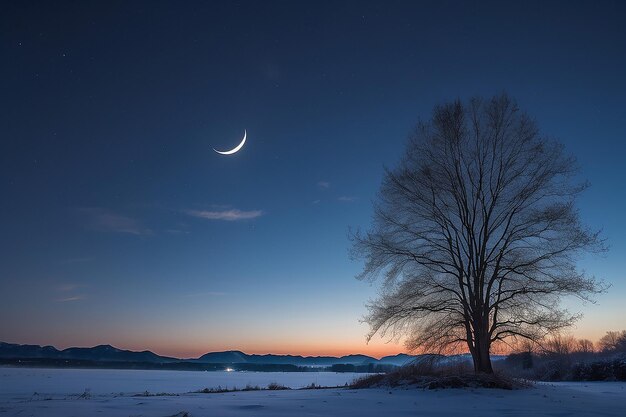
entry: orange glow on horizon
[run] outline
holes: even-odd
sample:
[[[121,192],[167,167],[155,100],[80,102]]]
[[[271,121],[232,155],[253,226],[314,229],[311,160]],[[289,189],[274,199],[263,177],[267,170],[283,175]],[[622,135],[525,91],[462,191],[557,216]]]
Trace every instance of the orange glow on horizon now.
[[[378,359],[385,356],[395,355],[401,353],[408,353],[403,345],[394,345],[396,344],[385,347],[363,347],[362,345],[351,347],[311,347],[301,346],[287,347],[283,346],[279,348],[267,346],[219,346],[204,348],[157,347],[153,349],[148,349],[160,355],[181,358],[196,358],[210,352],[233,351],[240,351],[250,355],[254,354],[261,355],[271,354],[278,355],[311,356],[330,356],[339,357],[349,355],[363,354]],[[123,347],[115,346],[121,349],[136,350],[145,350],[146,348],[133,345]]]
[[[422,352],[408,352],[403,343],[389,342],[376,338],[367,345],[361,337],[356,340],[351,337],[332,343],[328,337],[312,338],[311,340],[291,339],[286,337],[261,340],[224,340],[220,343],[212,343],[202,338],[185,337],[188,335],[175,338],[171,337],[163,338],[163,335],[153,335],[149,333],[142,335],[134,334],[132,338],[109,338],[104,335],[95,339],[86,335],[74,340],[47,340],[33,339],[8,342],[31,344],[52,345],[59,349],[64,349],[70,347],[91,347],[102,344],[110,344],[116,348],[134,351],[140,351],[149,350],[159,355],[183,359],[196,358],[210,352],[233,351],[239,351],[249,354],[265,355],[265,354],[305,356],[339,356],[362,354],[379,359],[385,356],[395,355],[400,353],[415,354]],[[569,333],[578,339],[591,339],[595,344],[604,333],[596,329],[596,334],[590,334],[584,331]],[[510,350],[503,347],[494,347],[491,354],[507,354]],[[458,353],[467,353],[466,349],[460,348]]]

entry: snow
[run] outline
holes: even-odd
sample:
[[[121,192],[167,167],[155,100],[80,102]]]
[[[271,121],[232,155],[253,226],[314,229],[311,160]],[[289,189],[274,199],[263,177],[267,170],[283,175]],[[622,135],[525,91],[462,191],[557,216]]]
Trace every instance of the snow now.
[[[328,381],[340,386],[355,375],[326,373],[254,373],[94,370],[56,370],[0,368],[0,416],[64,417],[101,415],[114,417],[143,416],[147,417],[184,416],[185,411],[189,417],[207,416],[332,416],[361,417],[386,415],[393,416],[502,416],[622,416],[626,406],[626,383],[612,382],[539,384],[534,388],[512,391],[477,389],[436,390],[432,391],[413,389],[337,389],[232,392],[220,394],[187,393],[205,386],[259,384],[276,382],[295,387],[310,384],[315,376],[321,385]],[[132,394],[146,390],[153,392],[170,392],[180,395],[137,397]],[[89,395],[81,396],[87,386],[93,388]]]
[[[32,394],[66,395],[79,394],[88,390],[93,395],[116,394],[135,394],[147,391],[151,393],[187,393],[207,388],[243,388],[249,385],[264,388],[274,381],[290,388],[301,388],[312,384],[324,386],[342,386],[350,383],[356,378],[368,374],[324,372],[237,372],[215,371],[208,372],[194,371],[125,370],[103,369],[51,369],[29,368],[0,368],[0,396]]]

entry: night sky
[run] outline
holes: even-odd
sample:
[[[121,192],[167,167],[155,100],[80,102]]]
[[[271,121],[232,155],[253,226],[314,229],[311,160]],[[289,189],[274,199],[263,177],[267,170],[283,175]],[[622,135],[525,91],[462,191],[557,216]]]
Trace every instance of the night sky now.
[[[622,2],[319,2],[50,2],[3,1],[0,8],[0,341],[84,347],[104,343],[186,357],[212,350],[238,349],[251,353],[331,354],[366,353],[375,356],[403,351],[403,345],[377,340],[365,345],[366,325],[358,322],[378,287],[354,279],[362,264],[349,258],[348,228],[367,228],[384,166],[394,166],[402,153],[405,141],[418,120],[428,118],[434,105],[446,101],[508,92],[538,123],[545,135],[558,139],[578,158],[582,176],[592,183],[579,202],[581,216],[590,227],[603,230],[610,252],[583,260],[579,265],[613,286],[594,305],[568,304],[586,315],[572,333],[595,340],[606,331],[626,328],[624,257],[626,250],[626,167],[626,8]],[[248,140],[240,152],[230,156],[217,155],[211,148],[226,150],[239,144],[245,128]]]

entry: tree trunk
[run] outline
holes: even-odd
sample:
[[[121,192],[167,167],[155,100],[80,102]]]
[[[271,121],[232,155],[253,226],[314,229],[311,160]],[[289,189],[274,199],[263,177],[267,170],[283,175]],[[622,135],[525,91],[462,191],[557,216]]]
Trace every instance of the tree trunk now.
[[[485,346],[485,343],[480,343],[474,353],[474,369],[475,373],[481,373],[492,374],[493,370],[490,357],[489,348],[488,346]]]
[[[474,344],[473,349],[469,349],[472,355],[475,373],[481,373],[492,374],[493,370],[490,357],[490,336],[487,330],[487,325],[480,320],[481,324],[474,327]]]

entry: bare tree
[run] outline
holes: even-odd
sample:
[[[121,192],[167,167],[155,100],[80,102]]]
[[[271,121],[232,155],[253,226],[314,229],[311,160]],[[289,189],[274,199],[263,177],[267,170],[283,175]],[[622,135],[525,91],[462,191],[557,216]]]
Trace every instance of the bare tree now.
[[[599,340],[598,344],[601,351],[606,352],[626,352],[626,331],[609,331]]]
[[[595,350],[594,345],[592,341],[588,339],[579,339],[576,346],[575,351],[579,353],[585,354],[589,354],[594,352]]]
[[[513,346],[511,346],[513,352],[517,353],[521,353],[536,354],[540,350],[540,346],[536,341],[524,338],[520,338],[519,340],[516,340]]]
[[[488,100],[474,99],[465,104],[459,101],[435,107],[430,121],[418,125],[407,146],[405,155],[396,169],[386,170],[370,231],[353,235],[353,256],[366,260],[360,279],[384,278],[380,297],[370,303],[367,320],[371,326],[370,338],[377,333],[406,336],[407,348],[451,353],[466,345],[472,355],[476,372],[492,373],[490,353],[493,343],[501,343],[511,337],[537,340],[570,325],[577,317],[560,308],[558,302],[561,297],[572,295],[585,299],[600,290],[598,282],[575,269],[576,256],[583,252],[603,249],[598,234],[582,226],[574,204],[575,198],[587,185],[574,182],[575,160],[564,153],[562,145],[542,138],[534,122],[505,94]]]
[[[557,334],[549,338],[542,342],[543,353],[549,355],[565,356],[569,355],[574,352],[576,347],[577,343],[576,339],[570,335],[565,336],[563,335]]]

